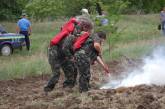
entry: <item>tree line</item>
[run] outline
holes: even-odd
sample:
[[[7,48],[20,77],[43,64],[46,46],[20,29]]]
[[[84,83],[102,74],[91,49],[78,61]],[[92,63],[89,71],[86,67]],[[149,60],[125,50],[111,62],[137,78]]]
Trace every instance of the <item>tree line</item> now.
[[[165,0],[0,0],[0,21],[5,20],[15,20],[19,18],[21,14],[21,13],[25,12],[31,17],[35,19],[40,20],[46,18],[54,19],[60,17],[64,16],[67,17],[74,16],[78,14],[80,14],[80,10],[83,8],[87,8],[91,14],[96,14],[98,11],[98,3],[102,10],[106,11],[111,14],[117,14],[121,13],[125,14],[129,14],[144,13],[142,14],[151,13],[158,13],[165,5]]]

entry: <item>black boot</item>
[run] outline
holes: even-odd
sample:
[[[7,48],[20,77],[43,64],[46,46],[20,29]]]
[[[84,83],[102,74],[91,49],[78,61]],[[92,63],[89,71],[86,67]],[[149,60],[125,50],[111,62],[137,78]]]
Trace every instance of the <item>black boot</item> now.
[[[48,85],[44,87],[44,91],[47,96],[48,92],[50,92],[54,89],[55,85],[56,84],[48,84]]]
[[[63,84],[63,88],[68,88],[66,87],[73,88],[75,86],[74,82],[70,81],[65,81]]]

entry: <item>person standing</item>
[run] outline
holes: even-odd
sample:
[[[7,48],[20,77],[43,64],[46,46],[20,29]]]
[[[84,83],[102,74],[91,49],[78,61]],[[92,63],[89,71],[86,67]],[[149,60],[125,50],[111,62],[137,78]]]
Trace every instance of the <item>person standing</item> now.
[[[165,7],[164,7],[160,14],[160,17],[162,29],[164,36],[165,34]]]
[[[27,16],[25,12],[24,14],[23,12],[22,17],[17,23],[16,32],[24,35],[25,37],[26,47],[29,52],[30,49],[30,41],[29,37],[31,34],[32,28],[31,27],[31,23],[27,18]]]

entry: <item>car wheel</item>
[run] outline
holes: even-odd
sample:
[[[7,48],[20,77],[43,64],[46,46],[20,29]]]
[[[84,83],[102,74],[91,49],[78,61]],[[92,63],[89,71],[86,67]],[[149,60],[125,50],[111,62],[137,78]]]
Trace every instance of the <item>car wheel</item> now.
[[[1,48],[1,54],[4,56],[8,56],[12,54],[12,49],[10,45],[5,44],[5,46],[4,44]]]

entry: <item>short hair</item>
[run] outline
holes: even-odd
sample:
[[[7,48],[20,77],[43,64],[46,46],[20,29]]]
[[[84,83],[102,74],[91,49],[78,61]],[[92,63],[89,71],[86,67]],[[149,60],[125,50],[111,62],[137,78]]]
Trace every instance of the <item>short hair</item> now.
[[[88,30],[92,30],[93,28],[93,26],[91,22],[83,21],[81,21],[80,24],[80,26],[88,29]]]
[[[76,18],[78,22],[79,22],[81,27],[84,27],[90,30],[94,29],[93,28],[93,24],[92,20],[88,18],[81,15],[82,16],[77,16]]]
[[[99,31],[97,32],[96,32],[99,37],[103,39],[106,39],[106,33],[103,31]]]

